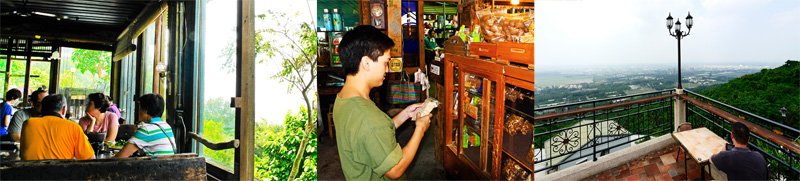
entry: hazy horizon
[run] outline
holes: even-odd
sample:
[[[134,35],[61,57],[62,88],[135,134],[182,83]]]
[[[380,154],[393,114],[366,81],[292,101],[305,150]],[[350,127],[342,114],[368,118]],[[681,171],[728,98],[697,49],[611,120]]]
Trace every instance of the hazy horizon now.
[[[694,24],[690,35],[681,40],[682,67],[705,65],[755,65],[776,67],[782,65],[788,60],[800,60],[800,1],[775,1],[745,0],[723,1],[716,0],[706,1],[683,0],[679,1],[653,1],[610,0],[606,1],[537,1],[537,21],[536,64],[537,72],[588,67],[631,65],[648,65],[677,67],[677,40],[668,34],[665,20],[670,12],[675,21],[680,20],[683,24],[682,30],[688,30],[684,19],[689,11],[694,18]]]

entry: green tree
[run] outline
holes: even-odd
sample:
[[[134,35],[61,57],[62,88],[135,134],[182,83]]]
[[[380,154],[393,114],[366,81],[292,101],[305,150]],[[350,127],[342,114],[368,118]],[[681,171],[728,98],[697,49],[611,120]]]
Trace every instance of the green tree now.
[[[223,128],[223,123],[212,120],[207,119],[203,123],[203,137],[213,142],[224,142],[229,141],[233,139],[233,135],[230,131]],[[233,149],[217,150],[212,150],[206,147],[203,147],[203,156],[210,158],[210,160],[227,168],[233,168],[234,151]]]
[[[293,162],[298,152],[303,151],[303,169],[297,179],[302,180],[316,180],[317,173],[316,168],[317,148],[317,132],[305,132],[307,122],[315,122],[317,117],[309,117],[313,120],[307,120],[306,114],[316,114],[315,110],[309,111],[304,107],[300,107],[300,111],[295,115],[290,111],[286,114],[282,129],[276,131],[268,126],[263,124],[256,128],[256,135],[266,135],[258,137],[256,148],[258,154],[255,160],[256,177],[260,179],[269,180],[291,180],[291,172]],[[302,145],[302,139],[308,137],[310,140],[307,145]]]
[[[262,20],[276,20],[277,26],[273,26],[261,30],[257,30],[256,41],[256,49],[257,53],[265,55],[268,59],[259,60],[259,62],[264,62],[273,59],[281,60],[282,70],[270,77],[290,84],[286,92],[296,91],[301,94],[306,104],[305,108],[312,108],[311,104],[316,101],[309,96],[309,92],[314,92],[316,85],[316,55],[317,50],[315,26],[306,22],[295,24],[294,20],[298,18],[299,14],[289,15],[282,13],[271,11],[267,11],[267,13],[258,15],[258,18]],[[305,159],[304,154],[307,149],[299,149],[295,154],[288,180],[292,180],[296,178],[297,174],[301,167],[307,170]],[[303,132],[315,134],[316,122],[314,111],[305,111],[306,119]],[[305,148],[309,143],[312,134],[304,134],[299,148]],[[266,33],[274,37],[278,37],[273,39],[264,39],[262,33]],[[313,159],[314,165],[316,165],[316,158]]]

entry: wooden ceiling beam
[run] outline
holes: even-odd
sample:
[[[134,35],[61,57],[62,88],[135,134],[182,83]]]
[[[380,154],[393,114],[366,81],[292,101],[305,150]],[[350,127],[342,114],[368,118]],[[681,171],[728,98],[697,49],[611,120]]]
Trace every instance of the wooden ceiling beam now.
[[[116,61],[123,58],[132,52],[135,48],[130,47],[135,47],[132,43],[132,39],[142,33],[146,28],[150,24],[156,20],[167,8],[167,3],[164,1],[157,3],[152,3],[146,6],[126,28],[117,36],[116,40],[115,49],[112,60]]]

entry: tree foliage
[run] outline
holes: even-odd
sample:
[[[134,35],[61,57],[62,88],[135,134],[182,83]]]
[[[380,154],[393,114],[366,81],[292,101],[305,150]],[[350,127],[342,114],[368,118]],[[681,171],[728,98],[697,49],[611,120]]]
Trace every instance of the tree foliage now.
[[[290,177],[290,173],[295,156],[299,152],[303,138],[307,132],[304,131],[306,122],[309,122],[306,117],[307,113],[316,114],[315,110],[309,111],[304,107],[300,107],[300,111],[296,114],[292,114],[291,111],[287,112],[283,125],[283,129],[276,132],[271,132],[267,126],[257,128],[256,134],[259,135],[255,151],[261,154],[256,157],[255,163],[256,177],[265,180],[288,180]],[[302,180],[316,180],[317,135],[317,132],[309,132],[309,143],[304,146],[302,150],[306,151],[302,155],[304,158],[303,169],[297,179]],[[315,122],[317,117],[311,117],[310,122]]]
[[[795,60],[787,60],[785,64],[779,67],[772,69],[763,69],[757,73],[745,75],[713,88],[698,93],[710,98],[777,122],[796,128],[800,128],[800,92],[800,62]],[[784,119],[779,110],[784,107],[789,111]]]

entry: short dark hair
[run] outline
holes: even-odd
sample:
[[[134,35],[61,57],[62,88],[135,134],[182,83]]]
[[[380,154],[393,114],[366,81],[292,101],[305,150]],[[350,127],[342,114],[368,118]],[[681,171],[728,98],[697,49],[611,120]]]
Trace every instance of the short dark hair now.
[[[163,98],[159,95],[155,94],[145,94],[138,99],[140,110],[146,110],[148,115],[155,118],[156,117],[161,117],[164,111],[165,102]]]
[[[346,75],[354,75],[358,72],[362,56],[367,56],[375,62],[386,51],[392,48],[395,44],[391,38],[381,32],[373,26],[369,25],[361,25],[345,33],[338,47],[338,52]]]
[[[107,100],[110,102],[114,101],[113,100],[113,99],[110,95],[106,95]]]
[[[44,113],[53,112],[60,113],[61,110],[62,112],[62,108],[68,104],[66,100],[66,97],[61,94],[52,94],[54,95],[49,95],[45,97],[42,101],[42,108],[41,112]]]
[[[104,113],[107,111],[110,106],[110,104],[105,95],[101,93],[92,93],[87,96],[89,101],[92,102],[95,108],[99,109],[99,112]]]
[[[38,89],[32,93],[29,97],[30,101],[33,105],[40,105],[41,103],[38,99],[38,95],[42,93],[48,93],[44,90],[42,89]]]
[[[742,144],[747,144],[750,138],[749,129],[746,125],[740,122],[736,122],[732,124],[732,126],[731,131],[734,139],[739,143]]]
[[[19,98],[23,96],[22,95],[21,91],[15,88],[8,90],[5,95],[5,99],[3,100],[7,101],[14,100]]]

